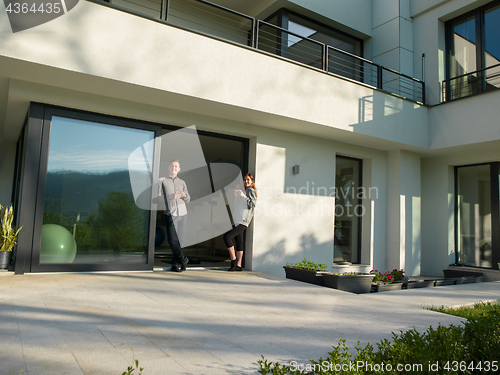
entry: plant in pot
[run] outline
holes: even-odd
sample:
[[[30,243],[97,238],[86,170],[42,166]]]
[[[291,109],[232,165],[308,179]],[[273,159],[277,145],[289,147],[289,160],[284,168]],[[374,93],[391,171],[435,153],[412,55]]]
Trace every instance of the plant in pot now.
[[[287,278],[295,280],[323,286],[324,284],[323,276],[322,275],[326,269],[326,263],[319,264],[309,261],[305,257],[302,262],[294,263],[288,263],[283,267]]]
[[[374,276],[372,284],[372,292],[381,292],[393,290],[398,290],[402,289],[404,279],[405,279],[403,270],[394,269],[394,270],[382,273],[377,270],[370,271],[370,274],[373,274]]]
[[[5,209],[1,204],[0,206],[0,225],[1,223],[0,232],[0,269],[7,269],[11,261],[12,257],[12,252],[13,248],[16,243],[17,236],[21,228],[17,229],[12,225],[13,219],[13,209],[12,205]]]
[[[339,273],[327,273],[323,274],[325,286],[336,289],[358,294],[365,293],[369,293],[371,289],[372,281],[375,275],[355,272],[345,272],[341,274]]]

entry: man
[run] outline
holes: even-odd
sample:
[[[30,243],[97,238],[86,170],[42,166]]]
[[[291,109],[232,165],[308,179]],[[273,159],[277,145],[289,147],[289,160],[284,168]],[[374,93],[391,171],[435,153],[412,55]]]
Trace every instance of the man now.
[[[187,212],[186,205],[190,200],[190,196],[188,192],[186,183],[177,176],[181,169],[179,161],[177,159],[170,161],[168,168],[169,173],[168,177],[163,177],[159,179],[159,195],[166,201],[164,214],[165,214],[167,223],[166,230],[168,242],[173,252],[172,266],[171,270],[175,272],[181,272],[186,270],[186,265],[189,261],[182,250],[182,244],[185,232],[187,219]]]

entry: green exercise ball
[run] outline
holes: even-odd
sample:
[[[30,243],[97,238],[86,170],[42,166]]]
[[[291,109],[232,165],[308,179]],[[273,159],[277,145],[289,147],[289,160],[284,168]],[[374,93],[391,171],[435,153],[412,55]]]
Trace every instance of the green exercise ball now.
[[[41,246],[40,253],[40,263],[72,263],[76,257],[77,247],[76,241],[70,231],[60,225],[52,224],[44,224],[42,227]]]

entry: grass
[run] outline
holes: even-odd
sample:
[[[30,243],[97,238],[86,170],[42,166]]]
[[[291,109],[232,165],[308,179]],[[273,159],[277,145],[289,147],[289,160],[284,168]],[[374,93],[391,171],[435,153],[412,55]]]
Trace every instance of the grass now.
[[[451,315],[460,317],[465,318],[469,320],[473,319],[477,319],[486,315],[490,314],[494,311],[500,312],[500,306],[498,300],[493,303],[489,302],[484,303],[484,302],[475,303],[474,305],[470,305],[457,307],[446,307],[442,306],[438,308],[433,307],[427,309],[430,310]]]
[[[429,308],[432,310],[457,316],[467,319],[463,324],[446,326],[431,327],[426,331],[421,333],[413,329],[398,334],[392,333],[392,339],[383,339],[375,345],[368,344],[364,347],[359,344],[352,351],[347,347],[344,339],[340,339],[325,359],[310,360],[309,363],[301,364],[291,361],[287,363],[270,362],[263,357],[258,361],[261,374],[283,375],[288,374],[300,375],[313,374],[318,375],[343,374],[347,375],[390,374],[436,374],[459,375],[493,374],[500,372],[500,304],[487,302],[458,308]]]

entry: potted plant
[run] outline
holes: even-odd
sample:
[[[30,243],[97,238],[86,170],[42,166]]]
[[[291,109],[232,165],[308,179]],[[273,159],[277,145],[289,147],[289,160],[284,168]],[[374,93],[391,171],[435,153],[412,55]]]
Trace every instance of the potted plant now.
[[[1,204],[0,206],[0,269],[7,269],[11,261],[12,257],[12,252],[13,248],[16,243],[17,236],[21,228],[17,229],[12,225],[13,219],[13,209],[12,205],[8,208],[4,208]]]
[[[370,271],[370,274],[373,274],[374,276],[372,284],[372,292],[381,292],[394,290],[398,290],[402,289],[404,279],[405,279],[403,270],[394,269],[393,271],[382,273],[377,270]]]
[[[309,261],[304,258],[302,262],[296,263],[288,263],[283,267],[287,278],[295,280],[323,286],[324,282],[322,275],[326,268],[326,263],[318,264]]]
[[[365,293],[369,293],[371,289],[371,286],[374,275],[355,272],[345,272],[341,274],[339,273],[323,273],[324,282],[325,286],[336,289],[358,294]]]

